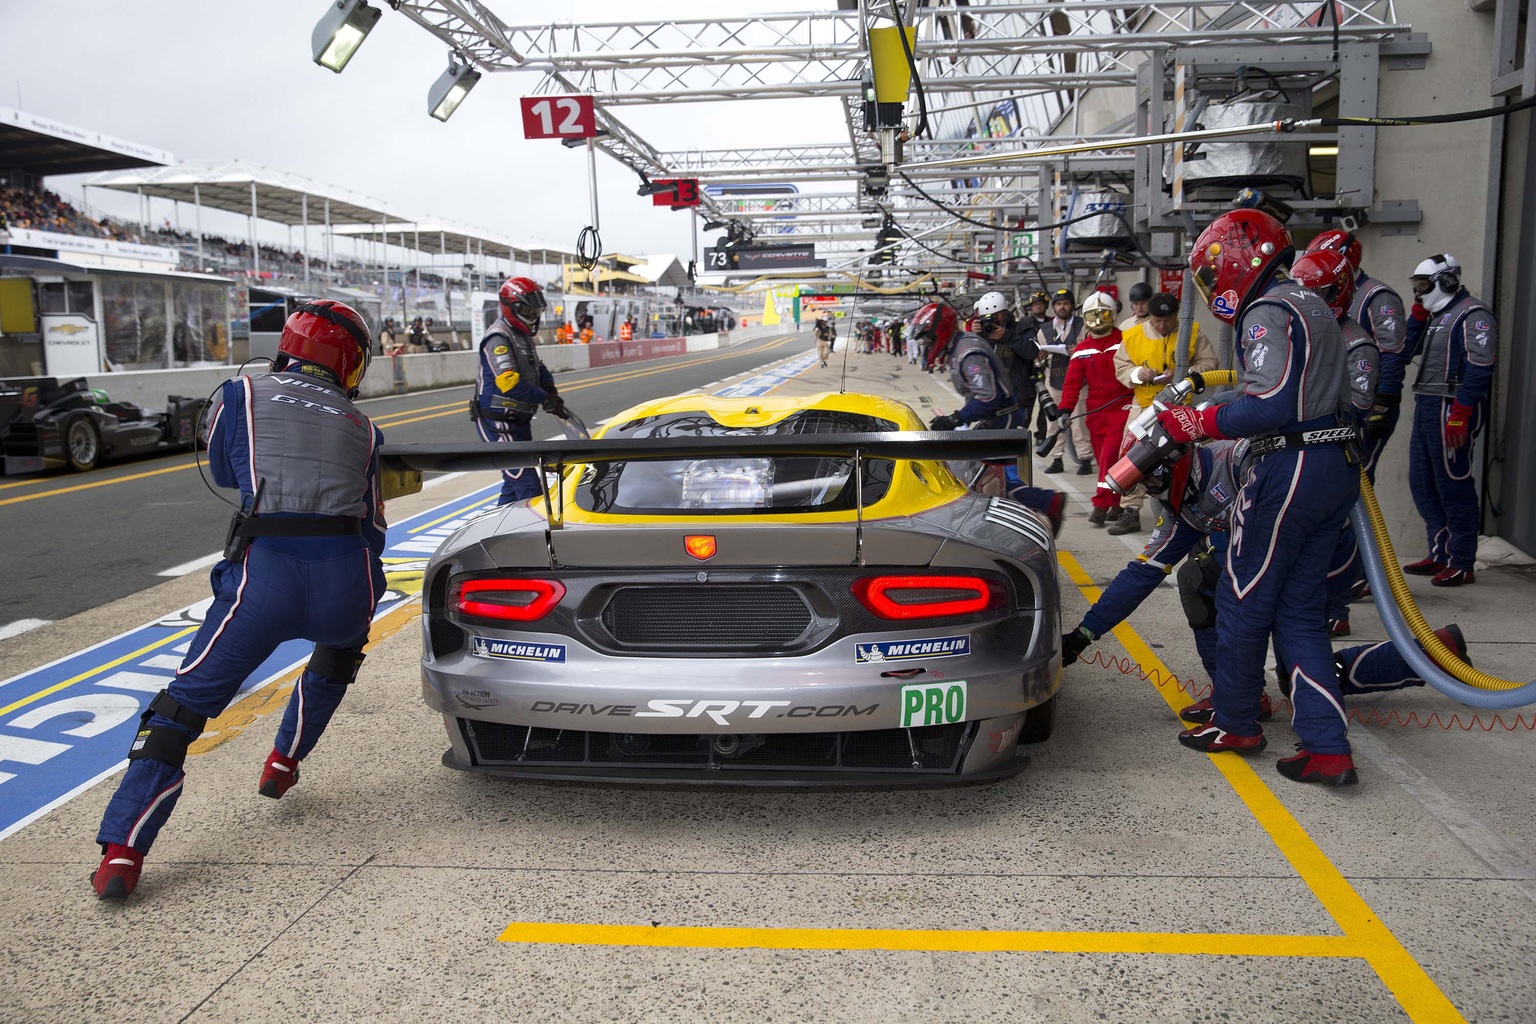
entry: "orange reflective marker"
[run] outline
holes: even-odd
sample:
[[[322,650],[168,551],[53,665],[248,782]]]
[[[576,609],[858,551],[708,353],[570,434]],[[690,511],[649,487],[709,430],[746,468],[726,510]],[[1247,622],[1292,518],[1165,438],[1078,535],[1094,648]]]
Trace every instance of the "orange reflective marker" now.
[[[692,556],[701,560],[711,558],[716,554],[717,546],[715,537],[711,535],[690,535],[685,537],[685,550]]]

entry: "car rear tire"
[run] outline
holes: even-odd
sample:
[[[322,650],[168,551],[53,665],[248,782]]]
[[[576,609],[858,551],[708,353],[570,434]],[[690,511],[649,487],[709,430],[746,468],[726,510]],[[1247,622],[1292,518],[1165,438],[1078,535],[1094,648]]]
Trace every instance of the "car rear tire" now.
[[[100,459],[102,449],[99,431],[89,419],[82,417],[77,417],[70,422],[66,430],[65,439],[68,462],[71,469],[78,472],[88,471],[95,468]]]
[[[1023,744],[1031,744],[1045,741],[1052,735],[1058,694],[1053,694],[1049,699],[1026,712],[1018,743]]]

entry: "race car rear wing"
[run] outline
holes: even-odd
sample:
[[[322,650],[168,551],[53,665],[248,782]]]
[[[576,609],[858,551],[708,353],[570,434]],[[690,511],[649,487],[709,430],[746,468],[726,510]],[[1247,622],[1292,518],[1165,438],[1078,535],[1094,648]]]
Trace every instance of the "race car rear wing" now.
[[[552,471],[573,463],[683,459],[725,456],[806,456],[939,461],[1005,461],[1029,454],[1031,435],[1018,429],[932,432],[924,431],[644,438],[567,439],[506,442],[387,444],[380,449],[383,491],[386,499],[420,491],[423,473],[516,469],[537,467]]]
[[[1030,452],[1030,433],[1022,430],[977,430],[938,432],[923,431],[642,438],[563,439],[520,442],[493,442],[384,445],[381,449],[381,489],[386,500],[421,490],[422,473],[539,468],[542,480],[550,470],[557,473],[555,501],[545,503],[546,543],[552,567],[556,562],[552,532],[560,529],[563,506],[563,468],[570,464],[621,461],[670,460],[724,456],[784,457],[788,456],[847,457],[854,458],[856,562],[863,565],[863,459],[940,461],[1012,461]]]

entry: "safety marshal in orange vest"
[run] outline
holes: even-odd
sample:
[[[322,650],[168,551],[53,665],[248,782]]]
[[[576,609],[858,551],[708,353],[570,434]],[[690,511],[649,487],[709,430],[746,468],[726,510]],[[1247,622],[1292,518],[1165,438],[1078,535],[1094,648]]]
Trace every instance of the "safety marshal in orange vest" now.
[[[634,336],[634,327],[631,319],[627,319],[620,325],[619,332],[619,340],[622,342],[632,341]]]

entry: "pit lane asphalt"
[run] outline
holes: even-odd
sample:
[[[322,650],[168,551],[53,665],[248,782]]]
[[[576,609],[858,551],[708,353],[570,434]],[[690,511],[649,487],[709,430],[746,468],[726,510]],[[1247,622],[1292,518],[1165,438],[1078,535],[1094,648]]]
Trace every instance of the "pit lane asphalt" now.
[[[0,627],[19,620],[59,620],[162,582],[161,572],[206,557],[222,547],[230,510],[200,481],[191,453],[181,453],[109,463],[88,474],[54,473],[0,478],[0,559],[7,585],[0,589]],[[813,347],[810,335],[784,334],[730,348],[558,375],[557,382],[573,411],[594,423],[645,399],[686,391]],[[383,428],[388,443],[477,441],[466,410],[471,388],[460,387],[366,400],[359,406]],[[534,422],[536,436],[558,432],[558,421],[541,414]]]
[[[115,777],[93,787],[0,843],[0,959],[8,965],[0,1021],[62,1022],[427,1021],[1012,1022],[1241,1021],[1245,1024],[1532,1021],[1536,997],[1536,821],[1527,811],[1535,776],[1528,729],[1501,727],[1422,688],[1350,700],[1362,785],[1342,792],[1286,783],[1272,767],[1294,740],[1282,714],[1265,726],[1271,749],[1255,759],[1197,754],[1176,745],[1172,706],[1187,698],[1140,677],[1143,672],[1198,678],[1198,661],[1173,588],[1164,586],[1086,662],[1067,670],[1055,733],[1018,776],[991,786],[916,792],[670,791],[523,783],[442,769],[443,725],[419,700],[420,626],[408,608],[384,629],[297,788],[277,804],[255,795],[255,781],[285,697],[279,685],[252,695],[216,722],[211,741],[189,759],[187,794],[148,861],[139,891],[122,907],[95,901],[84,879],[99,857],[90,840]],[[1504,677],[1528,673],[1530,583],[1513,574],[1479,573],[1477,586],[1447,592],[1409,581],[1431,622],[1462,622],[1479,666]],[[1068,625],[1144,538],[1114,538],[1087,526],[1086,477],[1043,477],[1074,495],[1060,544]],[[189,576],[0,645],[0,657],[39,660],[41,640],[71,628],[83,643],[206,595],[204,581]],[[942,381],[880,356],[853,357],[849,389],[887,393],[926,411],[954,408]],[[402,518],[495,480],[478,473],[401,501]],[[835,375],[812,369],[776,393],[802,394],[835,386]],[[1355,605],[1353,643],[1382,639],[1373,609]],[[1421,728],[1405,717],[1456,714],[1462,726]]]

